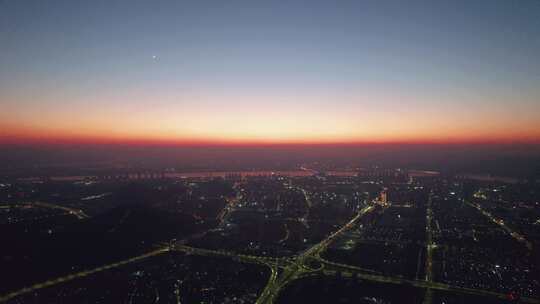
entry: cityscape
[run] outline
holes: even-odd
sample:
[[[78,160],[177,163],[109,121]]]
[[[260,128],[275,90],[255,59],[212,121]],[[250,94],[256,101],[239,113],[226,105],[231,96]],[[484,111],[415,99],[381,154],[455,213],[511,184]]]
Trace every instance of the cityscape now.
[[[0,304],[481,304],[540,303],[540,0],[265,0],[0,0]]]
[[[472,176],[446,175],[439,172],[378,167],[325,170],[305,165],[289,171],[173,172],[141,171],[126,169],[93,176],[74,176],[4,179],[0,185],[0,216],[5,247],[2,254],[2,303],[295,303],[304,301],[350,303],[397,303],[406,297],[410,303],[539,303],[540,282],[538,259],[540,224],[540,189],[537,182],[503,181]]]

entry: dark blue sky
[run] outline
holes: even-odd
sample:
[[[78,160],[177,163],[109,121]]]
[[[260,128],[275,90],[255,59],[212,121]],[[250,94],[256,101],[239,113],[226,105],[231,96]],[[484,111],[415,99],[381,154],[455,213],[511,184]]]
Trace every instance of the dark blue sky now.
[[[450,139],[469,134],[475,138],[490,137],[537,136],[540,132],[534,125],[540,118],[540,0],[438,1],[72,1],[48,1],[0,0],[0,101],[7,106],[0,117],[13,134],[28,134],[45,127],[51,133],[79,135],[99,135],[119,121],[124,127],[115,127],[113,133],[118,136],[173,138],[255,140],[292,140],[336,138],[342,140],[396,139],[433,138],[435,131]],[[385,126],[373,126],[381,117],[389,118]],[[76,122],[81,132],[72,131]]]

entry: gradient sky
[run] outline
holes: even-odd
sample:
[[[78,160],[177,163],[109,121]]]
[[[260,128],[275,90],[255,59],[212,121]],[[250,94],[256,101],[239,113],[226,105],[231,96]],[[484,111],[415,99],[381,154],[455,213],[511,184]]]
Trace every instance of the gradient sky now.
[[[112,1],[0,0],[0,140],[67,139],[137,141],[302,143],[307,142],[409,142],[540,141],[540,0],[359,1]]]

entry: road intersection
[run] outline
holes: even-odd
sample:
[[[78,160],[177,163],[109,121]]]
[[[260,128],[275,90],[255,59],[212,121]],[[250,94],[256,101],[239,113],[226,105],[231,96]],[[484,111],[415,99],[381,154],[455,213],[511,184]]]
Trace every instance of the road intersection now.
[[[426,289],[430,294],[432,290],[441,290],[483,296],[488,296],[506,299],[508,295],[491,291],[459,287],[433,281],[428,268],[425,280],[413,280],[397,276],[383,275],[375,271],[361,268],[356,266],[337,263],[323,259],[320,255],[325,251],[327,247],[345,232],[353,228],[358,221],[367,213],[374,211],[377,207],[371,205],[360,210],[352,219],[339,229],[331,234],[320,242],[300,254],[295,256],[278,258],[274,257],[246,255],[220,250],[212,250],[187,246],[180,241],[160,244],[158,248],[147,253],[114,263],[56,278],[15,291],[0,297],[0,303],[4,303],[14,298],[73,280],[118,267],[170,252],[182,252],[186,254],[206,256],[225,257],[241,262],[264,265],[271,269],[271,274],[265,287],[256,302],[258,304],[268,304],[275,303],[281,290],[292,281],[302,278],[313,276],[334,276],[338,274],[343,277],[354,277],[358,279],[383,283],[402,284]],[[526,298],[520,298],[525,303],[540,303],[540,299]],[[429,240],[432,233],[428,232],[428,250],[432,244]],[[428,201],[428,222],[431,215],[430,206]],[[313,267],[314,263],[319,267]]]

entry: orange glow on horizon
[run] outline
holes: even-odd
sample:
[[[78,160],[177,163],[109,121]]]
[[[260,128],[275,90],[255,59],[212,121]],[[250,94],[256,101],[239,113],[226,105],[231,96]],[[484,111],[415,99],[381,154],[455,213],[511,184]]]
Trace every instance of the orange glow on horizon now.
[[[57,132],[53,133],[34,130],[13,130],[9,133],[5,132],[0,134],[0,144],[113,144],[171,146],[202,146],[206,145],[243,146],[288,145],[360,145],[383,144],[510,144],[515,143],[540,144],[540,134],[516,134],[509,136],[475,136],[470,134],[459,136],[455,134],[448,136],[430,137],[426,136],[422,137],[410,135],[405,136],[370,138],[339,137],[333,138],[329,137],[313,138],[252,138],[230,137],[206,137],[142,136],[133,135],[123,136],[114,136],[103,134],[78,134],[70,132]]]
[[[465,110],[448,100],[443,100],[437,105],[431,105],[425,101],[429,97],[417,98],[411,96],[389,95],[365,92],[348,95],[286,94],[271,95],[263,92],[259,95],[225,94],[184,96],[166,92],[161,96],[144,95],[140,91],[118,96],[96,95],[64,107],[52,106],[53,101],[44,97],[40,107],[24,107],[18,105],[27,104],[24,99],[13,99],[8,104],[7,111],[0,113],[0,143],[85,143],[108,144],[185,145],[280,145],[341,144],[458,143],[540,143],[540,128],[537,123],[537,105],[530,102],[528,106],[514,107],[511,116],[505,108],[487,108],[481,103],[473,103]],[[339,107],[332,100],[341,100]]]

